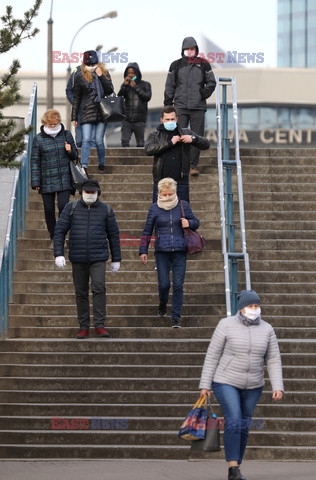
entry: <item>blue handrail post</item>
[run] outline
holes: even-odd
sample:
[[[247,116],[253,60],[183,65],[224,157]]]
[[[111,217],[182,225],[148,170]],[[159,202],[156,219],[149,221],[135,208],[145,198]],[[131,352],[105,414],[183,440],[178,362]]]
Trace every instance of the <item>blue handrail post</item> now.
[[[226,296],[226,311],[228,316],[237,312],[238,276],[238,259],[244,259],[246,280],[246,288],[251,290],[249,262],[249,257],[246,248],[245,223],[244,216],[243,190],[241,172],[241,165],[239,153],[239,136],[236,85],[236,77],[222,78],[216,77],[216,111],[217,133],[217,148],[219,179],[220,207],[221,215],[222,251],[224,259],[225,294]],[[237,177],[240,227],[241,235],[241,253],[236,253],[235,246],[236,234],[234,220],[234,210],[232,186],[232,175],[236,168]],[[233,112],[235,147],[235,159],[230,161],[230,141],[228,135],[228,118],[227,87],[232,86]],[[222,87],[222,106],[220,103],[220,87]],[[223,169],[225,172],[225,184],[224,181]]]
[[[8,336],[9,330],[9,302],[13,300],[13,275],[17,260],[17,238],[23,236],[25,231],[25,224],[26,210],[28,206],[29,192],[30,163],[31,145],[33,136],[36,131],[36,122],[37,116],[36,112],[37,104],[37,85],[33,82],[26,123],[26,127],[33,126],[33,130],[30,135],[25,136],[25,149],[22,155],[16,160],[20,162],[20,169],[16,169],[13,182],[7,226],[3,250],[0,250],[0,338],[4,339]]]

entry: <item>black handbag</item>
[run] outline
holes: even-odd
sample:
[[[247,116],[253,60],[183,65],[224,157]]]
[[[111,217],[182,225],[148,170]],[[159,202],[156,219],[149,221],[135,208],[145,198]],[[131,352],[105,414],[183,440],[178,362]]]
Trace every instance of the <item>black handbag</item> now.
[[[204,439],[192,441],[191,446],[191,451],[216,452],[221,450],[220,443],[220,435],[219,422],[216,416],[213,412],[212,406],[208,397],[208,403],[210,410],[211,415],[208,416],[207,421],[206,434]]]
[[[102,98],[99,104],[99,109],[103,120],[108,123],[120,122],[126,118],[126,111],[124,99],[122,96],[116,96],[115,95]]]
[[[74,189],[80,189],[81,186],[88,178],[86,174],[84,169],[81,164],[78,160],[77,163],[70,161],[69,164],[70,164],[71,182]]]

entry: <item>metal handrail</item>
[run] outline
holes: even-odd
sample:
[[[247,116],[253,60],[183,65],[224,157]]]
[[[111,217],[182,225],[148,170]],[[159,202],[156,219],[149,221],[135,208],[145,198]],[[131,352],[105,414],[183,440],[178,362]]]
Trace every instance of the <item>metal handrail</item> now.
[[[25,147],[24,151],[17,159],[20,163],[20,168],[15,170],[6,232],[4,244],[4,248],[0,250],[0,338],[6,338],[9,330],[9,303],[13,298],[13,274],[17,259],[17,238],[23,236],[25,231],[25,223],[26,211],[28,207],[29,197],[30,159],[32,141],[33,137],[36,132],[37,112],[37,84],[33,82],[25,127],[33,126],[32,132],[24,137]]]
[[[240,157],[237,101],[236,84],[236,76],[226,78],[216,77],[216,88],[215,92],[216,100],[217,147],[219,182],[220,210],[221,222],[222,250],[224,265],[225,291],[226,303],[226,312],[228,316],[236,313],[237,309],[238,277],[238,259],[243,259],[245,267],[246,286],[247,290],[251,289],[249,258],[246,246],[246,239],[243,195],[242,172]],[[239,208],[239,215],[241,234],[241,253],[235,252],[235,226],[233,216],[232,170],[235,166],[237,170],[237,177]],[[230,141],[228,137],[228,119],[227,86],[232,86],[232,96],[235,144],[235,160],[230,160]],[[220,97],[220,87],[222,87],[222,103]],[[223,112],[223,122],[222,119],[222,110]],[[224,179],[224,170],[225,172],[225,182]]]

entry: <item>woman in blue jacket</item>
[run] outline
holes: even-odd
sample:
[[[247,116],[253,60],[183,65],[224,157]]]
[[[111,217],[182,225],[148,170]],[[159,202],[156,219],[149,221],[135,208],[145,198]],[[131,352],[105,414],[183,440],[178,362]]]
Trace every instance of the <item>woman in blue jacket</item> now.
[[[189,204],[182,200],[185,218],[182,217],[181,209],[181,205],[176,194],[177,188],[177,183],[171,178],[166,177],[158,182],[158,202],[152,204],[149,210],[145,227],[142,234],[139,252],[141,262],[146,266],[148,255],[148,248],[153,230],[154,226],[156,234],[155,251],[158,278],[159,294],[159,300],[158,315],[162,317],[166,316],[170,285],[170,267],[172,268],[173,278],[173,289],[172,310],[171,314],[172,322],[172,327],[180,327],[180,322],[183,299],[183,285],[185,277],[187,254],[186,240],[184,236],[183,228],[189,228],[195,231],[199,226],[199,221],[194,215]]]
[[[41,120],[42,124],[40,133],[35,136],[32,143],[31,164],[31,185],[32,189],[37,190],[42,196],[47,227],[51,239],[50,248],[53,249],[53,240],[56,222],[55,213],[55,196],[57,195],[58,210],[59,216],[68,202],[69,202],[70,194],[74,192],[71,180],[70,165],[70,161],[78,159],[78,152],[73,139],[71,132],[65,129],[61,122],[61,117],[59,112],[53,108],[46,111]]]

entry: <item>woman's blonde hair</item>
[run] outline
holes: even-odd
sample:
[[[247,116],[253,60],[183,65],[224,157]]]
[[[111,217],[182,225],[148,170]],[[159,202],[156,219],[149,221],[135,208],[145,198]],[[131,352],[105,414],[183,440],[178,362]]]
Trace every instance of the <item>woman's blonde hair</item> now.
[[[177,182],[173,179],[169,177],[165,177],[167,178],[164,178],[158,182],[158,193],[159,193],[164,190],[173,190],[176,194],[177,188]]]
[[[93,79],[92,73],[87,69],[85,64],[82,64],[81,66],[81,70],[84,77],[88,82],[89,83],[91,83]],[[108,71],[103,63],[98,63],[98,65],[100,68],[104,76],[108,79],[110,78],[108,75]]]
[[[48,109],[44,114],[41,119],[42,124],[46,125],[48,123],[52,120],[54,120],[56,119],[60,124],[61,120],[60,112],[55,109]]]

